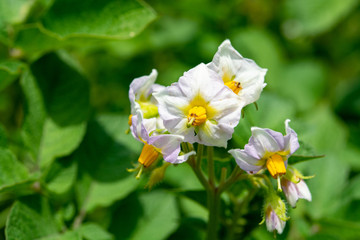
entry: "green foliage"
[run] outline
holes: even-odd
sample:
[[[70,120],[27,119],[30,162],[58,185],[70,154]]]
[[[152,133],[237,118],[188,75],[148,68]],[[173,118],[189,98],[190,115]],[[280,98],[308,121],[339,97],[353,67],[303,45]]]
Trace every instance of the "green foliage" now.
[[[12,61],[6,60],[8,61],[4,61],[0,62],[0,80],[1,78],[0,87],[0,91],[4,89],[14,81],[18,77],[21,72],[24,65],[22,62],[18,61]]]
[[[39,196],[29,196],[21,199],[14,204],[8,218],[6,230],[6,238],[10,240],[22,239],[26,240],[34,239],[42,237],[56,233],[57,231],[55,224],[53,220],[48,200]]]
[[[109,1],[79,1],[64,0],[60,1],[56,1],[45,15],[42,21],[45,29],[54,33],[61,38],[67,37],[86,36],[101,38],[119,38],[123,39],[133,37],[142,30],[150,22],[155,18],[155,14],[151,9],[136,1],[115,0]]]
[[[15,155],[9,150],[1,148],[0,149],[0,157],[1,161],[0,170],[0,191],[9,186],[14,185],[25,180],[29,177],[29,174],[27,170],[22,164],[18,162]]]

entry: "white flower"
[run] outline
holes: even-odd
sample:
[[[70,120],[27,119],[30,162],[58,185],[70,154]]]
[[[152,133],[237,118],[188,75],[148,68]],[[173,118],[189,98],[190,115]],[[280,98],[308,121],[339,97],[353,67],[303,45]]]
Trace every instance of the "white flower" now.
[[[219,47],[212,61],[208,65],[208,67],[217,72],[221,77],[225,85],[227,86],[235,93],[239,96],[239,100],[244,104],[244,106],[257,101],[263,89],[267,85],[264,83],[264,79],[267,69],[260,68],[254,61],[250,59],[244,58],[233,48],[229,40],[225,40]]]
[[[290,166],[286,174],[281,180],[281,186],[284,193],[288,202],[293,208],[296,207],[296,204],[299,199],[305,199],[311,202],[312,198],[309,188],[303,179],[307,179],[312,177],[305,177],[299,172],[295,169],[291,167]]]
[[[158,74],[154,68],[150,75],[137,78],[134,79],[130,85],[129,93],[129,97],[131,105],[131,114],[135,114],[136,110],[141,110],[145,119],[159,116],[158,115],[158,110],[156,100],[152,96],[153,93],[161,90],[165,87],[157,84],[154,84]]]
[[[229,151],[235,159],[240,168],[250,173],[256,173],[264,168],[268,169],[273,178],[278,178],[286,173],[287,161],[288,159],[299,147],[297,135],[289,126],[290,121],[288,118],[285,122],[286,135],[284,137],[282,133],[271,130],[255,127],[251,127],[252,135],[248,144],[245,145],[244,150],[238,149],[234,149]]]
[[[243,106],[237,102],[237,96],[232,93],[228,88],[224,86],[221,80],[215,72],[207,67],[203,63],[185,73],[178,81],[160,92],[155,93],[154,96],[158,102],[160,116],[163,120],[164,125],[170,133],[181,135],[185,137],[184,141],[192,143],[196,142],[211,146],[218,146],[227,147],[227,142],[231,137],[235,127],[238,123],[240,119],[241,110]]]

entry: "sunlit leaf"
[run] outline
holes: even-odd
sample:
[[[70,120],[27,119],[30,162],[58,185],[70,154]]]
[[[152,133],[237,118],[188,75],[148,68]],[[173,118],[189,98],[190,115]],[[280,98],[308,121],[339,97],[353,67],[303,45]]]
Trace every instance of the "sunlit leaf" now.
[[[22,70],[25,66],[25,64],[21,62],[17,61],[4,61],[0,62],[0,77],[1,81],[0,82],[0,91],[5,88],[10,84],[21,74]]]
[[[48,200],[37,195],[23,198],[15,203],[11,211],[7,222],[5,231],[6,235],[6,239],[13,240],[23,239],[24,240],[31,240],[46,236],[57,233],[57,230],[54,223],[49,205]]]
[[[77,173],[77,163],[76,161],[72,161],[71,157],[70,159],[60,159],[53,164],[50,169],[46,176],[45,180],[47,184],[46,183],[46,188],[53,193],[59,194],[63,194],[67,192],[74,184],[76,179]]]
[[[55,55],[50,55],[41,59],[32,65],[32,73],[26,72],[21,82],[27,101],[27,106],[23,131],[24,140],[28,147],[32,150],[34,157],[39,163],[41,167],[47,167],[57,157],[62,157],[69,154],[78,147],[85,133],[86,127],[86,122],[89,110],[89,89],[88,82],[77,72],[62,62]]]
[[[138,149],[136,142],[131,135],[126,135],[125,131],[128,127],[127,122],[129,117],[121,115],[102,115],[95,120],[89,123],[88,131],[82,144],[74,156],[79,160],[80,180],[77,186],[78,202],[87,211],[91,211],[98,207],[106,207],[130,194],[139,184],[134,175],[126,171],[127,168],[132,168],[132,164],[135,160],[137,155],[131,150]],[[131,147],[127,147],[131,144],[135,144]]]
[[[12,152],[6,149],[0,148],[0,190],[4,189],[3,188],[11,186],[24,181],[28,179],[29,175],[28,170],[19,162],[18,161],[15,156]]]
[[[89,1],[79,1],[75,2],[70,0],[55,1],[55,3],[46,14],[43,20],[44,27],[54,33],[61,37],[86,36],[108,38],[126,38],[133,37],[155,18],[155,13],[149,6],[133,0],[128,1],[122,0],[100,1],[91,0]]]

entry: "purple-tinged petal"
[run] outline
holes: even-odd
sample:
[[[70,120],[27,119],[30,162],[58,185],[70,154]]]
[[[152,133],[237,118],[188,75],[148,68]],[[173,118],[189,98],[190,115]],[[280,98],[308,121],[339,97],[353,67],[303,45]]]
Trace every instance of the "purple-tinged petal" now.
[[[171,163],[175,163],[176,162],[180,152],[180,143],[183,142],[184,138],[183,136],[170,134],[164,134],[166,135],[152,136],[151,136],[147,142],[149,143],[147,144],[153,145],[155,148],[160,149],[161,153],[163,156],[164,160]]]
[[[281,181],[281,185],[284,193],[288,202],[293,208],[296,207],[296,204],[299,199],[305,199],[311,202],[312,198],[312,197],[309,189],[304,180],[301,179],[298,183],[295,183],[285,178],[284,177]]]
[[[296,184],[284,178],[282,178],[281,181],[281,186],[285,196],[288,202],[293,208],[296,206],[296,202],[298,201],[298,196],[296,188]]]
[[[265,161],[255,158],[250,155],[247,154],[246,151],[238,149],[233,149],[228,151],[235,159],[240,168],[247,172],[252,174],[257,172],[264,168]]]
[[[294,153],[300,146],[299,144],[297,135],[295,131],[289,127],[289,123],[290,121],[288,118],[285,122],[286,136],[284,137],[285,141],[285,143],[284,150],[290,152],[290,155]]]
[[[144,119],[141,111],[137,111],[132,117],[132,124],[130,128],[132,134],[135,139],[141,142],[147,141],[149,137],[149,133],[150,133],[156,129],[156,127],[157,119],[155,118],[148,119]]]
[[[276,229],[279,235],[280,234],[281,234],[285,228],[286,222],[280,219],[277,215],[274,210],[271,210],[268,214],[270,215],[266,217],[266,226],[268,231],[272,232]]]
[[[275,153],[283,150],[284,143],[283,136],[279,133],[276,132],[269,129],[264,129],[256,127],[252,127],[251,129],[252,133],[252,136],[249,141],[249,144],[254,145],[255,149],[257,149],[259,155],[262,156],[269,153]],[[282,137],[282,142],[281,140]]]

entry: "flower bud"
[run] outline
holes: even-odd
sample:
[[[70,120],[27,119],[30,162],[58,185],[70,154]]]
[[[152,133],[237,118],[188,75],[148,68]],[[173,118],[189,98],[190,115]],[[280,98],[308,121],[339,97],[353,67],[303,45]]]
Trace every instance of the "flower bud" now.
[[[265,204],[264,209],[264,216],[263,220],[260,224],[266,222],[266,226],[268,231],[272,232],[276,230],[278,234],[282,233],[285,227],[286,222],[289,218],[286,215],[286,206],[284,202],[282,201],[280,197],[273,193],[271,193],[268,197]]]
[[[311,202],[312,198],[310,191],[308,187],[303,179],[310,178],[312,177],[305,177],[297,170],[296,169],[289,166],[287,173],[281,180],[281,186],[284,193],[288,202],[293,208],[296,207],[296,204],[299,199],[305,199]]]

